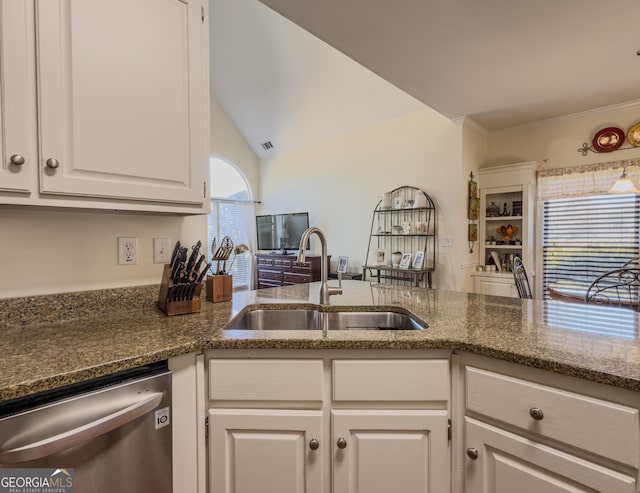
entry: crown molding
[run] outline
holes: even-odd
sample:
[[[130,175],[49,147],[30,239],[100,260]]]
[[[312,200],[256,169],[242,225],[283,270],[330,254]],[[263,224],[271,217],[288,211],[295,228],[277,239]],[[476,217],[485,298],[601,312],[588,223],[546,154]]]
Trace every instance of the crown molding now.
[[[509,131],[515,129],[519,129],[535,127],[549,124],[550,123],[575,120],[581,119],[588,116],[599,115],[605,113],[629,109],[640,108],[640,99],[617,104],[595,108],[583,111],[560,116],[507,128],[495,130],[492,134],[494,135],[505,131]]]
[[[489,136],[490,132],[486,129],[473,120],[467,116],[464,116],[456,118],[450,120],[457,126],[462,126],[466,124],[475,129],[485,136]]]

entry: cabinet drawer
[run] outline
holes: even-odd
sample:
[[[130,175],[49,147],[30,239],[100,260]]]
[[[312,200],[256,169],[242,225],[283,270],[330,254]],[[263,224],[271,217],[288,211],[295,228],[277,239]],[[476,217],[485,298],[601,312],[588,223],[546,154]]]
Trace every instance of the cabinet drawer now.
[[[333,365],[333,401],[445,401],[449,399],[449,360],[334,360]]]
[[[274,270],[263,269],[259,269],[258,274],[259,279],[270,280],[276,281],[280,282],[282,278],[282,272]]]
[[[321,360],[272,360],[222,359],[224,360],[209,360],[209,399],[214,400],[229,400],[242,401],[265,400],[292,401],[322,401],[322,384],[323,364]]]
[[[616,460],[638,468],[639,428],[639,413],[637,409],[488,371],[466,366],[466,406],[467,410],[560,442]],[[542,416],[536,414],[535,408],[542,411]]]
[[[305,274],[290,272],[283,272],[283,282],[296,284],[303,283],[308,283],[312,281],[312,276],[309,274]]]
[[[273,259],[269,258],[266,258],[258,257],[258,261],[257,262],[258,266],[273,266]]]
[[[294,261],[296,262],[293,262],[291,267],[293,271],[305,272],[309,272],[313,269],[310,262],[300,262]]]
[[[262,289],[276,287],[281,287],[281,283],[274,281],[269,281],[259,280],[258,283],[258,289]]]

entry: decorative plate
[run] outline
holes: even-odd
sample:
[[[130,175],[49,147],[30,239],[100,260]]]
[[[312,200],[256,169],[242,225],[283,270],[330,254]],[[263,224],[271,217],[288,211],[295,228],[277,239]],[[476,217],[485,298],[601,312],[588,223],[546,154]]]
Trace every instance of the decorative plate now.
[[[592,143],[594,149],[598,152],[610,152],[618,149],[623,145],[625,137],[624,131],[617,127],[607,127],[597,132],[593,138]]]
[[[631,127],[627,133],[627,139],[629,143],[635,147],[639,147],[640,145],[640,122],[637,123]]]

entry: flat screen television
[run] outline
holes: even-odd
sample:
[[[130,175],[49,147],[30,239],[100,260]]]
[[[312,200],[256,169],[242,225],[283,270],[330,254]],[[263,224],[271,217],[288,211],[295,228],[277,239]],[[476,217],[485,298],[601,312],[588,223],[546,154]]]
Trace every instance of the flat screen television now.
[[[309,220],[307,211],[302,213],[288,213],[269,215],[262,215],[256,216],[257,234],[257,246],[258,250],[263,250],[280,251],[285,254],[287,250],[298,250],[300,245],[300,240],[304,232],[309,226]],[[310,250],[310,242],[307,241],[306,250]]]

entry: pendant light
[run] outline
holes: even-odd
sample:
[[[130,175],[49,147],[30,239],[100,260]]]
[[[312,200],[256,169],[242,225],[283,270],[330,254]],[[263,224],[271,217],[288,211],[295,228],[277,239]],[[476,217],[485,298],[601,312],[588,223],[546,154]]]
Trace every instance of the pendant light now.
[[[626,172],[627,166],[625,166],[622,173],[620,177],[614,184],[608,193],[623,194],[635,193],[640,194],[640,190],[636,188],[632,180],[628,177]]]

